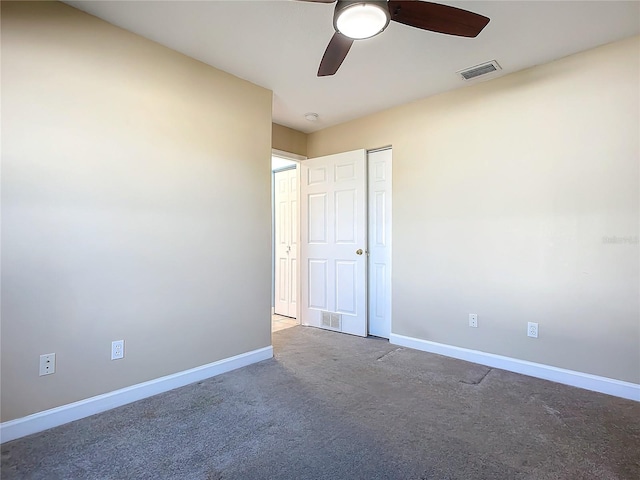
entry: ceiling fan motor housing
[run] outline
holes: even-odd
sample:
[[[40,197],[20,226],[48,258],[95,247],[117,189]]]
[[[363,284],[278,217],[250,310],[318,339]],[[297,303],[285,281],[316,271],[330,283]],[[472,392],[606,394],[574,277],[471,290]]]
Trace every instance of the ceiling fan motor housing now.
[[[390,21],[390,17],[387,0],[381,0],[363,1],[361,0],[338,0],[334,11],[333,24],[335,31],[355,40],[370,38],[377,35],[386,29]]]

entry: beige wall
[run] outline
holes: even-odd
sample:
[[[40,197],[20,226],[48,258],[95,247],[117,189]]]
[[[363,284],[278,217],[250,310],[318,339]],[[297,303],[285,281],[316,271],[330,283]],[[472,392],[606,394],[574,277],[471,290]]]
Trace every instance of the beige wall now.
[[[59,3],[2,3],[2,421],[15,418],[270,345],[270,204],[271,92],[234,77]],[[38,377],[39,354],[57,353],[57,373]],[[126,359],[110,362],[110,343],[124,338]]]
[[[355,149],[393,145],[393,333],[508,356],[640,384],[639,233],[640,38],[636,37],[491,81],[403,106],[309,135],[307,154],[311,157]],[[539,322],[540,336],[537,340],[526,337],[527,321]],[[479,329],[468,328],[468,313],[479,314]],[[618,237],[622,243],[606,243],[605,237]]]
[[[307,151],[307,135],[299,131],[274,123],[272,126],[272,145],[274,149],[305,156]]]

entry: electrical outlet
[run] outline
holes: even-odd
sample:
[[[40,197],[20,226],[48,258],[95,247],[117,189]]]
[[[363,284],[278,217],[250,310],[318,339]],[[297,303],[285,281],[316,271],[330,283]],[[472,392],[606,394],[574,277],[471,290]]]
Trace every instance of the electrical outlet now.
[[[112,342],[111,353],[111,360],[122,359],[124,356],[124,340],[117,340],[119,341],[114,341]]]
[[[469,314],[469,327],[477,328],[478,326],[478,318],[477,314]]]
[[[528,329],[527,334],[529,337],[538,338],[538,323],[530,322],[528,322]]]
[[[46,354],[40,355],[39,370],[39,376],[49,375],[55,373],[55,353]]]

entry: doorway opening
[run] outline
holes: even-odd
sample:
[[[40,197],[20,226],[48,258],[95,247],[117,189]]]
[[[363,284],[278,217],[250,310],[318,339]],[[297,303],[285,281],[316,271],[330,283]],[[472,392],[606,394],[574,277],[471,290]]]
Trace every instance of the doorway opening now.
[[[297,310],[298,300],[298,227],[299,223],[298,212],[299,201],[298,196],[298,162],[303,158],[290,153],[274,151],[272,155],[272,293],[272,309],[271,313],[272,323],[272,332],[299,325]]]
[[[389,338],[392,329],[391,316],[392,151],[389,147],[369,151],[361,150],[307,160],[303,157],[274,150],[272,158],[272,220],[273,234],[272,267],[272,332],[302,324],[362,336]]]

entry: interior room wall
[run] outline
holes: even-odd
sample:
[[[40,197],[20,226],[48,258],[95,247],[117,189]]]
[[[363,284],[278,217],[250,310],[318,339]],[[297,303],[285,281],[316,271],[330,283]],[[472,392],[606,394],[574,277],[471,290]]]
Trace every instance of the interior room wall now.
[[[577,54],[548,64],[412,103],[308,135],[307,155],[313,157],[361,148],[393,145],[393,333],[640,384],[639,229],[640,36]],[[539,323],[539,339],[527,338],[527,322]],[[468,313],[478,313],[479,328],[468,327]]]
[[[270,182],[272,93],[60,3],[46,2],[2,2],[2,384],[2,422],[264,347],[270,346],[270,249],[271,245]],[[53,352],[57,355],[56,374],[38,377],[39,355]],[[125,359],[110,361],[111,341],[125,339]]]
[[[307,134],[275,123],[272,126],[272,144],[274,149],[303,156],[306,156],[307,148]]]

